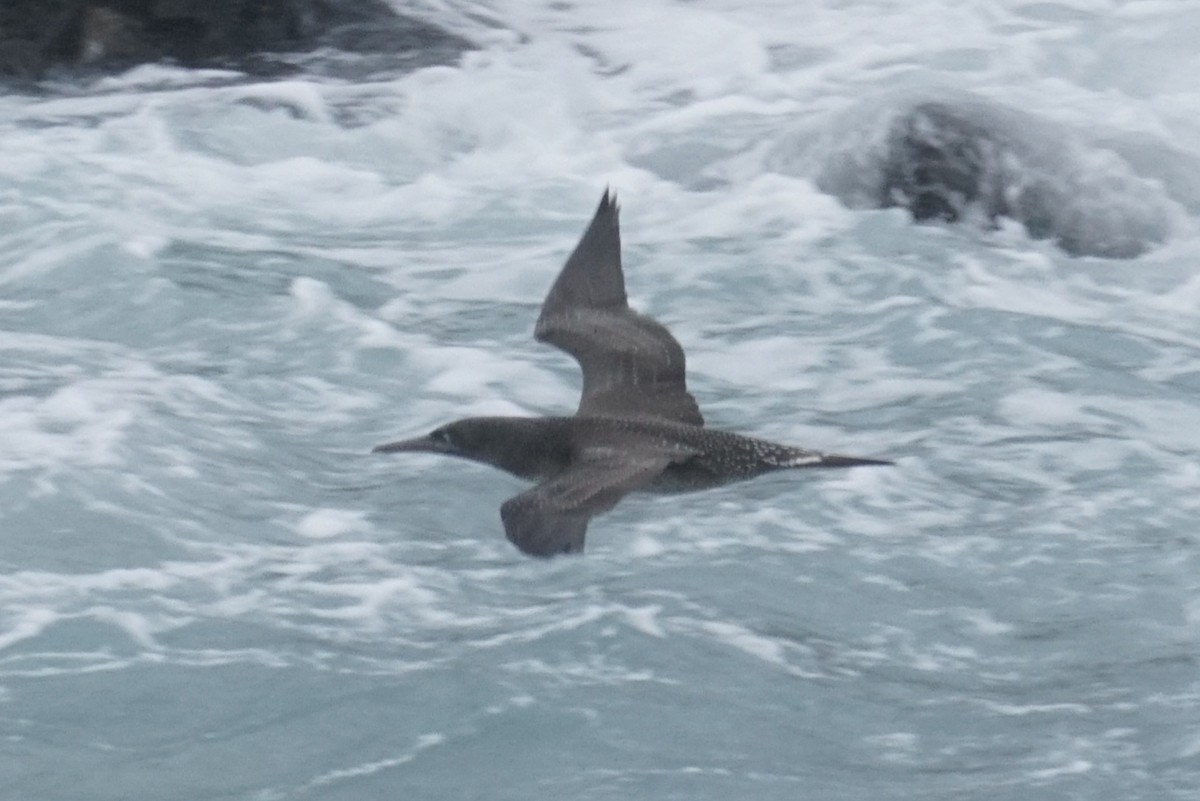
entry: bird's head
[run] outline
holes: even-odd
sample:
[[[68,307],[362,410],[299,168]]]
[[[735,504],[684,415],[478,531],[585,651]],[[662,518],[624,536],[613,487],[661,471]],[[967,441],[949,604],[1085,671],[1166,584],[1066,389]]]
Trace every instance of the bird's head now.
[[[421,452],[454,456],[488,464],[520,476],[541,476],[550,464],[565,466],[568,455],[569,442],[548,435],[553,425],[543,419],[519,417],[472,417],[458,420],[439,427],[424,436],[379,445],[372,450],[376,453]]]
[[[440,426],[424,436],[387,443],[375,447],[372,453],[415,452],[425,452],[472,458],[483,458],[484,445],[486,440],[485,431],[487,427],[484,422],[487,418],[467,418]]]

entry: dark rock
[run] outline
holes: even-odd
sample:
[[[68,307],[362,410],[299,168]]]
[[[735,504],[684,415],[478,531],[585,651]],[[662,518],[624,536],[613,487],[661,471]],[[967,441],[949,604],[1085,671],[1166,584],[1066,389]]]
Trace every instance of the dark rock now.
[[[953,114],[952,110],[937,104],[922,104],[897,121],[891,132],[889,153],[884,165],[879,201],[881,207],[900,206],[908,209],[917,221],[936,220],[958,222],[971,204],[977,204],[990,220],[1008,211],[1001,182],[1003,147],[986,128]]]
[[[814,154],[820,166],[816,184],[853,207],[905,208],[916,221],[969,222],[996,229],[1005,218],[1020,223],[1031,238],[1051,240],[1069,254],[1131,259],[1168,239],[1174,205],[1158,181],[1141,177],[1118,153],[1095,145],[1053,123],[1016,110],[978,100],[963,100],[906,102],[853,118],[827,138],[829,145]]]
[[[263,54],[294,53],[329,47],[347,51],[378,53],[435,52],[444,61],[472,47],[469,42],[431,24],[399,15],[384,0],[6,0],[0,11],[0,76],[34,79],[55,67],[111,71],[146,62],[167,60],[187,66],[226,66],[260,72],[265,63],[259,59]]]
[[[1031,238],[1053,240],[1067,253],[1131,259],[1165,238],[1168,225],[1161,201],[1118,160],[1080,157],[1082,146],[1049,125],[1003,109],[926,102],[896,120],[890,133],[879,200],[880,207],[898,206],[908,209],[916,221],[939,220],[954,223],[972,216],[994,226],[1002,216],[1021,223]]]

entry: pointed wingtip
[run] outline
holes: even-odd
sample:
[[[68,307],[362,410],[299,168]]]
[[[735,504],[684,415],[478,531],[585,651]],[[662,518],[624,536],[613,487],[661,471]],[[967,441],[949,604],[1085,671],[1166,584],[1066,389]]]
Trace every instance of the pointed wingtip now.
[[[599,210],[601,211],[611,209],[614,213],[619,211],[617,196],[615,191],[610,186],[606,186],[605,190],[600,203]]]

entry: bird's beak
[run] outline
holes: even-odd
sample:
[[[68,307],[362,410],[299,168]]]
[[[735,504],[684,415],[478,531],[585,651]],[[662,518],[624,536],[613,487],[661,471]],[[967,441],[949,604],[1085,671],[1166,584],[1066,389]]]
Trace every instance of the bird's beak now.
[[[449,444],[439,440],[435,440],[428,436],[398,441],[379,445],[373,448],[372,453],[417,452],[444,453],[454,453],[453,449]]]

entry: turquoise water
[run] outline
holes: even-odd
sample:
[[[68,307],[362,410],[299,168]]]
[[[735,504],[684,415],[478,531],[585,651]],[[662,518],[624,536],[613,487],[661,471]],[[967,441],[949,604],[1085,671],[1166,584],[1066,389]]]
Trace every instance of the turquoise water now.
[[[276,82],[150,66],[113,79],[0,100],[0,799],[353,799],[385,797],[523,799],[1194,799],[1200,791],[1200,283],[1197,10],[1153,3],[653,3],[589,8],[553,3],[437,4],[427,14],[482,43],[458,65],[347,81],[309,75]],[[578,400],[575,363],[531,338],[539,303],[608,185],[620,195],[630,302],[668,324],[689,353],[689,382],[711,425],[799,445],[897,460],[896,468],[776,476],[691,496],[631,498],[592,524],[583,558],[527,561],[504,540],[497,507],[524,486],[508,475],[459,461],[370,456],[371,446],[471,414],[565,414]],[[1088,187],[1131,176],[1171,224],[1167,242],[1134,260],[1074,259],[1014,226],[913,226],[900,211],[851,210],[825,192],[825,166],[878,139],[900,98],[963,94],[1020,109],[1050,124]],[[1128,195],[1098,191],[1084,200],[1122,225]]]

